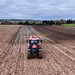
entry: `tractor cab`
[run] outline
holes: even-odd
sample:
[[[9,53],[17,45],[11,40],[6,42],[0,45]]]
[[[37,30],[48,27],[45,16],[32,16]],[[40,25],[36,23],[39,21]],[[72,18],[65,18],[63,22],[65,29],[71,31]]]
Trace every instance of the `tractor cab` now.
[[[37,40],[29,40],[29,47],[30,49],[35,48],[37,48],[39,43],[38,42]]]

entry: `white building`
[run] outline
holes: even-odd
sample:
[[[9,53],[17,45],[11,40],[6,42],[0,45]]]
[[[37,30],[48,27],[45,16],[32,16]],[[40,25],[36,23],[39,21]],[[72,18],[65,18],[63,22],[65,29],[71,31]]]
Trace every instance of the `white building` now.
[[[1,25],[1,21],[0,23]]]

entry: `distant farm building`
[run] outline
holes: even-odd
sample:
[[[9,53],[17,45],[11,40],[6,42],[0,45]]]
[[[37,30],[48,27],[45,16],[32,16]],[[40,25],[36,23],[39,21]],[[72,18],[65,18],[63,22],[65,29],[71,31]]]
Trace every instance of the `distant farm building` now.
[[[2,24],[13,24],[11,22],[7,21],[2,21],[1,25]]]

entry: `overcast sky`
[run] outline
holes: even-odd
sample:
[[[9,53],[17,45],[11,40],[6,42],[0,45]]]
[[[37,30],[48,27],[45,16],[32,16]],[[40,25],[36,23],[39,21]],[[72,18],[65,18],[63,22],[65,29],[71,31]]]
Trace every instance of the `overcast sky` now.
[[[54,19],[52,20],[56,19],[54,20],[61,19],[75,19],[75,0],[0,0],[0,19],[3,19],[1,18],[6,19],[7,18],[8,19],[12,19],[10,18],[15,19],[27,19],[42,20],[49,20]]]

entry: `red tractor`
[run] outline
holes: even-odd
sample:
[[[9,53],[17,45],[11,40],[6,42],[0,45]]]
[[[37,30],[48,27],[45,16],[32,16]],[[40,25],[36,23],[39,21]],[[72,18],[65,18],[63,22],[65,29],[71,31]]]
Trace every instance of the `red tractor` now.
[[[38,38],[34,35],[33,35],[31,36],[30,37],[28,41],[27,39],[28,47],[28,51],[27,58],[29,59],[33,57],[39,57],[41,60],[42,56],[42,50],[41,46],[42,40],[38,40],[40,39]],[[41,42],[41,43],[40,44],[40,42]]]

